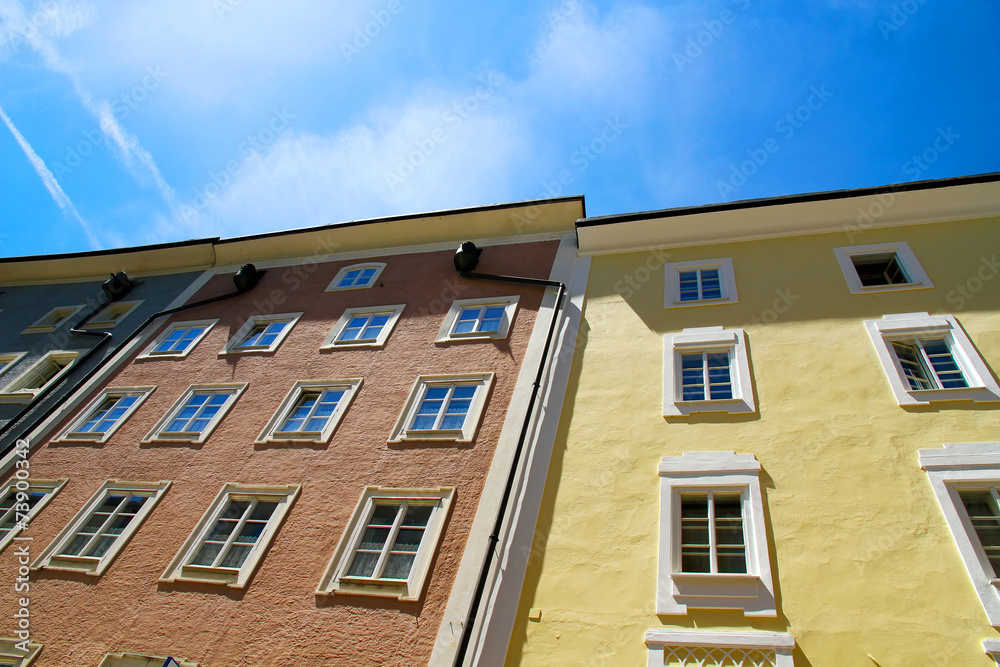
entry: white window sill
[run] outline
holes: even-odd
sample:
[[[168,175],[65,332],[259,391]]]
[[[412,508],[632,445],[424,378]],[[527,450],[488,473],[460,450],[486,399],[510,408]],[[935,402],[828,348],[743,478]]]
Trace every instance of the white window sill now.
[[[697,413],[708,413],[713,412],[720,413],[751,413],[755,411],[746,401],[739,399],[710,399],[708,400],[685,400],[675,401],[674,404],[682,416]]]
[[[672,573],[671,578],[677,591],[677,595],[683,597],[757,599],[760,595],[759,584],[760,578],[756,575],[751,574],[729,573]]]
[[[0,394],[0,403],[29,403],[34,398],[35,394],[34,392],[19,392],[13,393]]]
[[[389,442],[424,441],[465,442],[472,442],[471,438],[467,439],[463,437],[463,431],[458,429],[453,430],[437,430],[415,431],[404,432],[394,439],[389,440]]]
[[[317,595],[333,596],[345,594],[397,599],[403,601],[419,600],[419,593],[411,593],[409,584],[406,580],[390,581],[348,577],[341,577],[332,591],[317,591]]]
[[[913,399],[914,404],[927,404],[935,402],[956,401],[991,402],[1000,401],[1000,397],[988,388],[980,386],[974,387],[928,389],[920,390],[906,390],[907,394]]]

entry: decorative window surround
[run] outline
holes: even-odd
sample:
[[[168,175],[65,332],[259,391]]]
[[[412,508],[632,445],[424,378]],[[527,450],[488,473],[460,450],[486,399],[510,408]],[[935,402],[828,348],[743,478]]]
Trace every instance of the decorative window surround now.
[[[86,441],[102,443],[107,441],[127,420],[155,389],[154,385],[143,387],[131,387],[109,388],[102,391],[54,441]]]
[[[120,301],[110,303],[93,316],[87,323],[81,326],[82,329],[108,329],[113,328],[119,324],[143,302],[142,300],[137,300],[133,301]]]
[[[191,385],[165,415],[143,439],[144,444],[160,442],[188,442],[199,445],[204,442],[247,387],[247,383],[235,383],[233,384],[213,384]],[[175,425],[174,420],[185,420],[184,430],[176,431],[165,430]],[[212,398],[225,395],[227,399]],[[195,426],[201,427],[194,431]]]
[[[700,412],[751,413],[756,412],[745,334],[742,329],[725,329],[719,327],[686,328],[680,333],[664,335],[664,362],[663,415],[668,417],[685,416]],[[684,400],[684,355],[696,354],[700,352],[728,354],[728,367],[731,398],[706,398],[699,400]],[[711,395],[710,389],[706,385],[706,392]],[[704,363],[711,367],[710,360]]]
[[[0,490],[0,552],[13,540],[65,485],[68,479],[30,479],[24,480],[10,479]],[[27,489],[18,489],[17,484],[27,484]]]
[[[427,489],[397,489],[381,487],[367,487],[361,496],[350,521],[344,531],[317,591],[319,595],[354,594],[397,598],[401,600],[418,600],[422,594],[455,490],[450,487]],[[355,557],[362,547],[363,560],[354,566]],[[390,568],[395,568],[398,576],[390,578]],[[367,575],[359,574],[365,570],[370,570]],[[412,561],[405,560],[412,555]]]
[[[986,654],[990,656],[994,660],[997,665],[1000,665],[1000,639],[992,638],[983,639],[982,645]]]
[[[737,303],[738,299],[733,266],[731,258],[712,259],[665,264],[665,308]]]
[[[494,376],[493,372],[481,374],[425,375],[417,378],[404,407],[391,433],[389,442],[414,441],[442,441],[471,442],[478,426]],[[471,397],[456,394],[468,393],[470,387],[474,389]],[[458,421],[461,416],[461,425],[448,423]]]
[[[70,570],[98,576],[104,572],[152,510],[170,486],[170,481],[151,483],[112,480],[104,483],[84,507],[50,544],[33,564],[32,569]]]
[[[321,346],[321,350],[340,348],[367,347],[376,348],[383,347],[403,311],[405,303],[385,306],[350,308],[345,311]]]
[[[1000,401],[1000,387],[964,330],[952,315],[931,316],[925,312],[885,315],[882,320],[868,320],[864,322],[899,406],[927,405],[933,402],[964,400],[978,402]],[[906,375],[921,372],[913,370],[911,361],[905,369],[893,342],[910,345],[919,340],[942,341],[950,353],[951,360],[946,358],[943,363],[957,366],[968,387],[943,388],[938,375],[941,371],[923,360],[917,362],[933,388],[913,389]]]
[[[2,375],[13,368],[27,353],[25,350],[20,352],[0,353],[0,375]]]
[[[28,667],[34,663],[44,645],[32,642],[25,643],[23,640],[4,637],[0,638],[0,666],[7,667]],[[23,651],[20,647],[27,646],[27,652]]]
[[[367,262],[344,267],[338,272],[325,291],[338,291],[370,288],[375,284],[387,264],[376,262]]]
[[[218,319],[181,322],[173,323],[163,330],[144,351],[136,358],[185,358],[194,348],[209,332],[218,321]]]
[[[931,485],[970,577],[991,625],[1000,628],[1000,579],[996,576],[962,502],[959,491],[977,489],[987,489],[1000,486],[1000,441],[989,442],[945,444],[943,448],[919,450],[919,463],[921,468],[927,472]]]
[[[906,242],[890,243],[834,248],[834,252],[852,294],[932,288],[933,285],[914,254]],[[877,271],[871,268],[864,270],[863,264],[883,261],[887,264],[881,279],[874,275]],[[864,273],[866,278],[861,278]]]
[[[268,486],[237,484],[225,484],[193,531],[160,578],[161,582],[187,581],[223,584],[232,588],[245,588],[272,543],[292,504],[299,494],[301,485]]]
[[[307,442],[320,444],[328,442],[364,380],[358,378],[337,380],[312,380],[296,382],[258,438],[257,443],[284,442]]]
[[[72,366],[75,359],[80,355],[78,351],[50,351],[41,357],[19,376],[8,384],[0,394],[0,403],[29,402],[38,394],[65,374]]]
[[[54,308],[44,315],[37,321],[22,332],[23,334],[44,333],[53,332],[65,323],[85,307],[83,305],[75,305],[71,306],[63,306]]]
[[[686,452],[679,457],[663,457],[659,466],[660,484],[660,525],[657,598],[656,614],[684,615],[688,608],[718,608],[741,609],[745,616],[777,616],[759,479],[760,464],[752,454],[737,454],[732,451]],[[741,499],[746,563],[747,572],[743,574],[717,573],[689,573],[681,571],[681,494],[708,491],[739,494]]]
[[[437,343],[454,341],[473,340],[503,339],[507,337],[516,313],[519,297],[515,296],[479,298],[454,301],[445,317],[436,339]]]
[[[280,344],[288,335],[303,313],[299,312],[273,315],[253,315],[244,323],[219,354],[267,353],[276,351]],[[279,330],[278,325],[283,325]]]
[[[709,665],[730,665],[742,667],[794,667],[793,656],[795,641],[791,634],[765,631],[727,631],[650,629],[645,634],[645,641],[648,650],[646,667],[701,667]]]
[[[163,667],[169,657],[142,654],[126,653],[107,653],[101,662],[98,667]],[[199,667],[198,663],[185,660],[181,658],[172,657],[171,667],[175,663],[180,667]]]

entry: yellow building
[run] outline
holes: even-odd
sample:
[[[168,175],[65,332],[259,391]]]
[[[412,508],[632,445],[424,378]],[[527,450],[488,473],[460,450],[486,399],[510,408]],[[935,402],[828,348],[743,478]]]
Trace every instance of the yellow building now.
[[[567,394],[530,549],[508,563],[507,579],[525,576],[505,663],[512,665],[750,665],[856,667],[919,665],[989,665],[1000,648],[1000,506],[1000,173],[982,176],[579,220],[579,254],[590,259],[589,282]]]

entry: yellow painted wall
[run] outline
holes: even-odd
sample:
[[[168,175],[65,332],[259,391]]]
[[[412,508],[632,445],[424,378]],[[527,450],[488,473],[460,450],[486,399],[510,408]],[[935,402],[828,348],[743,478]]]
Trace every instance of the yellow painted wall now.
[[[646,665],[645,630],[652,628],[750,628],[790,632],[796,639],[795,665],[822,667],[942,665],[990,665],[980,642],[1000,634],[991,628],[949,532],[925,472],[919,468],[917,450],[955,442],[1000,440],[1000,404],[939,404],[928,410],[899,408],[862,322],[890,313],[926,311],[955,314],[996,376],[1000,370],[1000,219],[991,219],[869,230],[850,240],[842,233],[593,257],[581,334],[507,662],[511,665]],[[691,610],[685,617],[655,615],[660,457],[705,449],[753,453],[761,463],[769,546],[778,602],[777,619],[748,619],[738,611]],[[662,415],[663,334],[685,328],[718,325],[746,330],[759,413],[751,416],[698,415],[667,420]],[[907,241],[936,288],[855,296],[849,291],[832,249],[841,246]],[[663,263],[732,257],[740,303],[664,310]],[[793,301],[784,313],[767,312],[781,293]],[[541,621],[527,620],[531,608],[541,609]],[[981,289],[962,298],[957,286]]]

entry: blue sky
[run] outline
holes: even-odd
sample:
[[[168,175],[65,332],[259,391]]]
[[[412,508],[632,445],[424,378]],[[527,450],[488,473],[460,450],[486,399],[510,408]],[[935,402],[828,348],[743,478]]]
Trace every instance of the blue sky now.
[[[721,0],[678,2],[567,0],[490,3],[400,0],[182,0],[138,2],[123,0],[0,0],[0,257],[78,251],[218,236],[226,237],[373,217],[582,193],[590,216],[1000,171],[1000,4],[993,0],[899,0]]]

